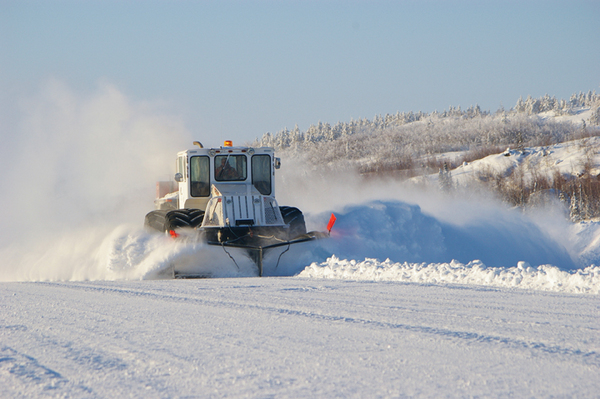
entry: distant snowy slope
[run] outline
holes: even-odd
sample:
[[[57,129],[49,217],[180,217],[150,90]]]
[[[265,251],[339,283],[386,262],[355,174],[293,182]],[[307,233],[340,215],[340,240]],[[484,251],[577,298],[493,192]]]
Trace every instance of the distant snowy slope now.
[[[541,175],[551,180],[555,173],[574,177],[581,176],[586,170],[586,165],[589,169],[588,173],[593,176],[600,175],[600,137],[591,137],[547,146],[527,147],[520,150],[512,149],[464,164],[450,171],[454,184],[461,186],[467,186],[480,180],[490,178],[495,175],[507,177],[517,168],[521,168],[524,179],[528,180]],[[424,177],[416,177],[411,180],[417,182],[428,181],[433,184],[437,184],[439,177],[438,172]]]
[[[573,97],[568,101],[545,96],[539,99],[529,97],[525,100],[520,99],[515,107],[509,110],[501,109],[493,113],[474,107],[463,110],[454,107],[442,112],[408,112],[375,116],[372,120],[363,119],[340,122],[334,125],[319,122],[303,132],[296,128],[291,131],[286,129],[274,134],[266,133],[262,138],[255,141],[253,145],[272,146],[287,157],[294,156],[308,160],[308,165],[316,168],[324,166],[335,169],[355,169],[362,173],[386,173],[402,171],[403,176],[414,176],[435,167],[439,157],[449,152],[459,152],[473,160],[473,156],[497,147],[535,146],[560,143],[582,137],[600,135],[600,95],[590,92]]]
[[[578,126],[583,126],[583,124],[589,125],[591,123],[595,122],[595,118],[598,113],[598,106],[593,107],[578,107],[573,109],[568,113],[559,113],[555,111],[548,111],[537,114],[538,117],[544,120],[553,120],[561,122],[568,122]]]

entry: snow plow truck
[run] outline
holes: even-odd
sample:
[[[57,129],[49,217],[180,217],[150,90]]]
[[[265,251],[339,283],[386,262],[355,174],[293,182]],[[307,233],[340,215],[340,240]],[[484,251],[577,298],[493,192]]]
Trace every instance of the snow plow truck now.
[[[160,232],[176,239],[186,231],[206,244],[221,247],[226,251],[229,247],[242,248],[247,256],[257,265],[259,277],[263,275],[263,257],[269,250],[327,237],[329,233],[319,232],[307,232],[302,212],[295,207],[279,206],[275,198],[275,170],[280,168],[280,159],[275,157],[273,148],[234,147],[231,141],[226,141],[220,148],[204,148],[200,142],[194,141],[196,148],[182,151],[177,154],[175,182],[157,182],[157,197],[154,210],[146,215],[144,224],[147,229]],[[175,266],[174,273],[175,278],[204,277],[180,271]],[[331,231],[335,218],[333,214],[327,229]]]

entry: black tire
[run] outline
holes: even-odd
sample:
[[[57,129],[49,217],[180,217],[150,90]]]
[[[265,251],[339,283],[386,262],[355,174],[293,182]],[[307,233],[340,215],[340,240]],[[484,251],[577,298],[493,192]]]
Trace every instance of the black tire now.
[[[145,228],[155,231],[163,232],[180,228],[187,227],[194,228],[202,224],[204,215],[204,211],[197,209],[179,209],[177,210],[158,210],[150,212],[146,215],[144,224]]]
[[[286,206],[280,206],[280,211],[284,220],[284,223],[289,225],[288,236],[288,240],[291,240],[299,236],[307,233],[304,217],[302,213],[298,208]]]
[[[197,209],[180,209],[176,210],[170,211],[166,214],[164,226],[164,231],[174,230],[177,228],[186,228],[184,227],[194,228],[198,226],[202,223],[204,215],[204,211]]]
[[[165,222],[166,214],[170,211],[166,210],[157,210],[149,212],[145,217],[144,226],[146,230],[153,231],[164,232],[165,230],[164,225],[165,227]]]
[[[197,209],[187,209],[190,220],[190,227],[194,228],[199,226],[202,224],[205,212],[201,210]]]

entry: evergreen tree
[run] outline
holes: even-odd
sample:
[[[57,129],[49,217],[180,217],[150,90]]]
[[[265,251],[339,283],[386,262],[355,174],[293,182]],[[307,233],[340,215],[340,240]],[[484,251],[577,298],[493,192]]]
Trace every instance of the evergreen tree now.
[[[263,136],[261,140],[260,145],[263,147],[272,147],[273,145],[271,134],[270,132],[266,132]]]
[[[299,128],[297,124],[296,124],[294,128],[290,134],[290,145],[292,146],[296,146],[302,143],[304,139],[304,137]]]
[[[443,167],[439,169],[438,178],[439,189],[446,193],[450,192],[453,187],[453,183],[451,173],[448,166],[447,162],[444,162]]]
[[[515,106],[515,110],[517,113],[521,113],[525,112],[525,103],[523,102],[522,95],[518,100],[516,105]]]

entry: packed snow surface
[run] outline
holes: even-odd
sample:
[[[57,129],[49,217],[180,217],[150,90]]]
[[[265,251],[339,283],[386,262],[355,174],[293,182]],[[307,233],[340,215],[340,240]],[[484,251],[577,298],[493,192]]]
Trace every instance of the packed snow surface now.
[[[266,278],[97,282],[43,282],[3,283],[0,290],[0,379],[3,397],[81,397],[90,398],[123,397],[167,398],[176,397],[276,397],[281,398],[350,397],[596,397],[600,388],[600,314],[597,296],[460,285],[417,284],[272,277]]]

